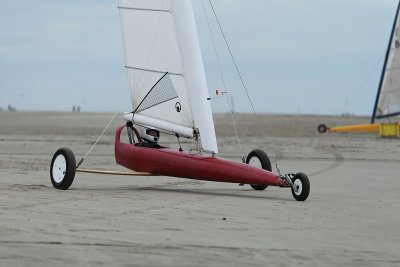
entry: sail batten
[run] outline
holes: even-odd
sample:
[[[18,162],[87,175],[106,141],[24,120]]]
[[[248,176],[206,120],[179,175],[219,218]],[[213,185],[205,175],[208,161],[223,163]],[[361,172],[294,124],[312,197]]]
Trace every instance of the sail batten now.
[[[166,12],[171,13],[171,10],[167,9],[158,9],[142,8],[129,7],[123,6],[118,6],[119,9],[124,9],[138,11],[142,11],[159,12]]]
[[[125,68],[129,69],[133,69],[138,70],[151,72],[164,74],[165,73],[168,71],[157,70],[142,68],[131,66],[125,66]],[[184,74],[182,73],[178,73],[168,72],[169,75],[173,75],[184,76]]]

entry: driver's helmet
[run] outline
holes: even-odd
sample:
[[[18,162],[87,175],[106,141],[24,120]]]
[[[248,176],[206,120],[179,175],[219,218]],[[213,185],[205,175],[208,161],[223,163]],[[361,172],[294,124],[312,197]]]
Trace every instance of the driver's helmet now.
[[[160,136],[160,131],[156,128],[148,126],[143,126],[141,131],[141,135],[142,139],[143,139],[149,142],[156,143],[157,143]]]

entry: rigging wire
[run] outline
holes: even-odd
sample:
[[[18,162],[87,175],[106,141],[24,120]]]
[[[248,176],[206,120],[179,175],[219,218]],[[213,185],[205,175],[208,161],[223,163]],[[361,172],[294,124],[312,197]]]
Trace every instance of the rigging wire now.
[[[228,92],[227,91],[227,89],[224,77],[223,76],[222,70],[215,42],[213,34],[211,28],[210,24],[205,7],[204,2],[204,0],[202,0],[203,10],[205,15],[212,41],[214,49],[214,50],[218,64],[220,74],[224,89],[224,91]],[[244,155],[243,151],[238,134],[236,123],[234,118],[232,110],[232,106],[231,102],[229,98],[229,94],[226,95],[228,96],[226,96],[229,107],[230,112],[232,119],[235,132],[240,151],[242,156]]]
[[[247,87],[246,87],[240,72],[236,63],[236,61],[235,59],[228,43],[225,35],[219,20],[217,16],[213,5],[211,0],[209,0],[210,5],[212,9],[214,15],[218,24],[220,30],[224,39],[225,43],[227,47],[233,62],[236,70],[241,81],[243,87],[246,93],[248,99],[250,103],[253,110],[254,114],[256,114],[256,112],[250,97],[248,92]]]
[[[89,150],[86,154],[79,162],[76,167],[77,170],[81,164],[85,161],[86,157],[90,154],[93,149],[97,144],[101,138],[102,138],[104,134],[110,125],[111,123],[119,112],[120,112],[121,108],[122,107],[124,103],[120,103],[122,104],[120,106],[106,126],[101,134],[96,141]]]
[[[375,73],[376,68],[381,64],[381,60],[380,58],[374,66],[373,64],[373,67],[363,80],[356,92],[353,94],[349,101],[349,104],[353,101],[358,94],[364,87],[367,83],[371,77],[373,73]]]

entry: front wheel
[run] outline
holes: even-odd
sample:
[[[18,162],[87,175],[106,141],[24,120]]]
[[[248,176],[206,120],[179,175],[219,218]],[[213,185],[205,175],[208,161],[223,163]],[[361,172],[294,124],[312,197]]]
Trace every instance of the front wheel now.
[[[76,164],[75,157],[73,153],[70,149],[66,148],[61,148],[57,150],[52,159],[50,170],[50,175],[51,181],[53,185],[56,189],[67,190],[71,185],[74,179],[76,170]]]
[[[298,201],[303,201],[307,199],[309,195],[310,189],[310,183],[308,178],[306,174],[302,173],[298,173],[292,178],[291,179],[293,183],[295,188],[295,190],[291,187],[293,197]]]
[[[326,133],[328,129],[328,127],[324,124],[320,124],[317,129],[319,133]]]
[[[247,157],[246,162],[248,164],[255,167],[264,169],[271,172],[272,168],[270,160],[267,154],[263,151],[259,149],[254,149],[249,153]],[[265,185],[250,184],[251,187],[255,190],[264,190],[269,186]]]

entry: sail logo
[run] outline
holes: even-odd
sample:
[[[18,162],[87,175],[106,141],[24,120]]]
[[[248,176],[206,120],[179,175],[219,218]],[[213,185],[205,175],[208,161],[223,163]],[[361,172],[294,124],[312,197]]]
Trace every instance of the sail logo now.
[[[181,104],[178,102],[176,102],[175,107],[176,111],[179,112],[180,112],[182,108],[181,109]]]
[[[399,40],[395,40],[395,47],[398,48],[400,47],[400,41]]]

